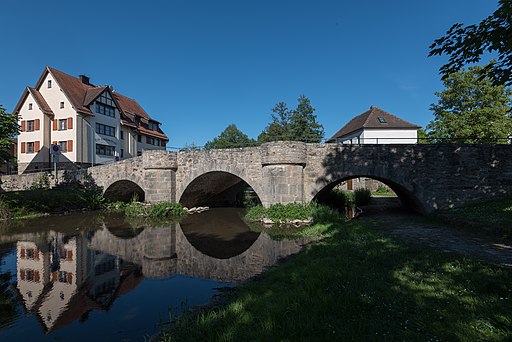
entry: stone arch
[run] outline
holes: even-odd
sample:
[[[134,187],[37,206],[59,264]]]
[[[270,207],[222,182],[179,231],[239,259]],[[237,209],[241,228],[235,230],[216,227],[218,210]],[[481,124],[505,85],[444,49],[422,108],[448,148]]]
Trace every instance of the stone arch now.
[[[104,197],[110,200],[127,202],[131,200],[135,196],[137,196],[138,201],[145,201],[145,192],[142,187],[132,180],[122,179],[121,180],[117,180],[111,183],[106,187],[104,189]]]
[[[247,180],[245,176],[222,170],[212,170],[201,174],[184,184],[183,189],[177,196],[178,202],[187,207],[202,206],[206,205],[211,206],[222,206],[223,196],[231,203],[239,200],[235,194],[241,187],[246,186],[252,188],[261,203],[263,193],[258,185],[254,184],[251,180]]]
[[[324,181],[322,186],[318,186],[316,192],[312,193],[311,199],[314,200],[320,198],[324,194],[331,190],[339,184],[343,182],[351,179],[363,177],[377,180],[383,183],[396,193],[402,205],[407,208],[420,213],[426,212],[426,209],[421,201],[407,185],[404,185],[390,179],[365,173],[345,175],[338,178]]]

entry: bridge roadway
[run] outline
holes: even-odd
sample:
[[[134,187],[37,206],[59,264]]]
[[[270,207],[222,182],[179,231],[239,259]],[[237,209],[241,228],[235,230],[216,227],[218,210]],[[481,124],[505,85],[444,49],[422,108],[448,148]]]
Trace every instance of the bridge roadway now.
[[[464,205],[470,202],[512,195],[512,145],[412,144],[368,145],[313,144],[297,142],[270,142],[257,147],[219,150],[181,152],[145,151],[142,156],[104,165],[89,168],[87,178],[103,188],[106,196],[121,197],[137,192],[151,203],[166,200],[177,201],[187,206],[196,206],[224,200],[232,200],[241,185],[250,185],[265,207],[275,203],[307,202],[320,197],[342,181],[356,177],[367,177],[379,180],[391,187],[397,194],[404,205],[424,214],[434,210]],[[2,176],[0,186],[5,191],[20,189],[27,186],[22,176]],[[75,178],[84,176],[70,175]]]

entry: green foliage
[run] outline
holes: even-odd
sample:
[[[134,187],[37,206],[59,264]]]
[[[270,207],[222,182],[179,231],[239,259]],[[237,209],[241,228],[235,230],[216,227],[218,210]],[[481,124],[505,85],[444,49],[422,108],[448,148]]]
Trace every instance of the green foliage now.
[[[357,206],[360,206],[369,204],[371,200],[371,192],[369,189],[365,188],[359,188],[354,191],[354,201]]]
[[[188,144],[184,147],[179,150],[181,152],[186,152],[199,151],[202,149],[194,143],[190,144]]]
[[[131,202],[127,203],[121,202],[113,202],[108,204],[106,208],[108,211],[125,213],[124,214],[129,217],[156,218],[171,218],[180,217],[188,213],[180,203],[175,203],[166,201],[153,204],[138,202],[136,198],[133,198]]]
[[[455,24],[447,31],[446,36],[436,40],[430,47],[430,51],[429,56],[438,55],[450,55],[449,62],[441,67],[440,71],[444,79],[448,79],[452,73],[460,71],[465,64],[478,63],[485,52],[492,53],[497,56],[498,60],[479,70],[479,76],[486,75],[492,79],[494,84],[512,85],[512,34],[511,30],[512,22],[512,1],[508,0],[499,0],[499,6],[497,10],[477,25],[470,25],[466,27],[459,23]]]
[[[258,137],[258,142],[261,143],[273,141],[292,141],[319,142],[323,139],[324,133],[323,126],[317,122],[317,118],[314,113],[315,109],[312,106],[308,98],[303,95],[298,98],[298,105],[294,110],[290,110],[284,102],[279,102],[272,110],[272,121]]]
[[[31,186],[30,189],[49,189],[50,187],[50,182],[49,178],[48,173],[44,172],[43,173],[39,173],[34,181]]]
[[[12,214],[11,209],[8,202],[4,197],[5,196],[0,196],[0,220],[5,219],[12,217]]]
[[[341,209],[345,208],[345,207],[353,205],[354,201],[354,194],[351,192],[336,189],[332,189],[332,190],[325,194],[321,199],[321,203],[322,203],[332,208],[336,208]]]
[[[311,220],[315,223],[321,223],[335,219],[339,220],[341,217],[338,212],[324,205],[321,205],[313,202],[306,204],[292,203],[284,205],[282,204],[277,204],[271,205],[268,209],[260,205],[250,208],[247,212],[245,218],[250,221],[258,221],[267,218],[271,220],[275,223],[285,223],[297,220]]]
[[[217,137],[210,141],[205,144],[205,149],[215,149],[238,148],[245,147],[256,146],[257,144],[255,140],[250,138],[245,134],[238,129],[235,124],[231,124]]]
[[[501,138],[501,143],[508,143],[507,137],[512,133],[511,102],[510,96],[512,91],[502,86],[492,85],[489,77],[479,78],[482,67],[470,67],[468,71],[462,71],[451,74],[443,81],[445,89],[435,94],[439,97],[438,104],[431,104],[431,109],[434,113],[434,119],[427,126],[429,136],[433,141],[443,142],[445,138],[453,139],[458,138],[467,138],[460,142],[475,143],[495,142],[495,138]]]
[[[12,160],[13,157],[10,152],[13,142],[13,140],[19,132],[20,128],[18,124],[18,116],[16,115],[7,113],[4,108],[0,104],[0,164]]]

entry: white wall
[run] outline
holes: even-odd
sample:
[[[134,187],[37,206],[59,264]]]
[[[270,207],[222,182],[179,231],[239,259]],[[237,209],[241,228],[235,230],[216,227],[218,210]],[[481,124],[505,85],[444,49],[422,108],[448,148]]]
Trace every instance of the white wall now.
[[[18,142],[17,153],[18,163],[44,162],[49,160],[48,149],[44,150],[45,142],[47,142],[45,131],[45,118],[48,122],[48,117],[40,110],[33,96],[29,93],[19,112],[20,116],[20,121],[18,122],[21,126],[21,121],[35,120],[40,119],[40,128],[38,131],[26,132],[21,132],[18,137]],[[42,153],[38,153],[38,151],[34,151],[34,153],[21,153],[21,142],[34,142],[39,140],[40,144],[40,148],[44,151]],[[29,104],[32,104],[32,110],[29,110]]]
[[[363,144],[413,144],[417,143],[417,129],[364,129],[361,142]]]

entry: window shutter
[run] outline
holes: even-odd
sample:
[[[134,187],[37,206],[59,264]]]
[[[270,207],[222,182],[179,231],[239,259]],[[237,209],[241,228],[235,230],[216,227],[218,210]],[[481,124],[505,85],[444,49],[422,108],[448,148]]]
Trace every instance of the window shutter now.
[[[21,131],[24,132],[26,131],[26,122],[27,121],[23,120],[21,122]]]
[[[53,145],[57,145],[57,141],[53,141],[52,143]]]
[[[25,280],[25,271],[26,270],[22,269],[20,271],[20,276],[21,280]]]
[[[22,248],[20,250],[20,258],[23,259],[25,258],[25,250],[26,249]]]
[[[52,277],[52,282],[55,282],[57,279],[57,273],[55,270],[53,273],[52,271],[52,275],[51,279]]]
[[[26,142],[21,142],[21,153],[26,153]]]
[[[53,124],[53,130],[56,131],[57,131],[57,121],[59,121],[55,118],[54,117]]]
[[[69,273],[67,274],[68,278],[67,281],[68,279],[68,284],[72,284],[72,275],[73,274]]]
[[[40,141],[35,141],[34,146],[34,152],[39,152],[40,150]]]
[[[40,129],[40,119],[35,119],[35,131],[39,131]]]
[[[37,284],[40,280],[40,276],[39,271],[35,271],[34,274],[35,272],[35,278],[34,280]]]
[[[73,119],[74,118],[70,117],[68,119],[68,125],[67,129],[73,129]]]
[[[68,144],[67,148],[68,146],[67,152],[73,152],[73,142],[72,140],[68,140]]]
[[[72,250],[68,250],[67,253],[67,259],[68,261],[72,261],[73,259],[73,252]]]

